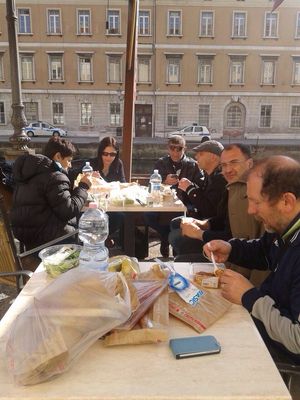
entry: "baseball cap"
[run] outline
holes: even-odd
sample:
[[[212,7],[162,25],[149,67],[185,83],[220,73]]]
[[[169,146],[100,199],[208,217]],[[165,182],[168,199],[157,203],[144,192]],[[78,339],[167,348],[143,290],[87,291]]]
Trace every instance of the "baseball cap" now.
[[[219,142],[215,140],[210,140],[205,142],[204,142],[193,148],[193,151],[198,152],[208,152],[220,156],[224,148],[224,146]]]

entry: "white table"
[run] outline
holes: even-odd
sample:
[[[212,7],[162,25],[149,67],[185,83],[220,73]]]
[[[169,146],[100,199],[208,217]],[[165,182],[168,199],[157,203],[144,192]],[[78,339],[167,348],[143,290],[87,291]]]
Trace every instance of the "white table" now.
[[[163,203],[159,206],[155,207],[151,206],[131,205],[119,206],[115,206],[108,204],[105,210],[109,212],[120,212],[124,213],[124,235],[123,242],[125,255],[126,254],[130,256],[135,256],[135,221],[137,213],[154,212],[183,213],[181,214],[186,215],[186,208],[184,204],[179,200],[170,204],[171,203]]]
[[[215,335],[223,348],[220,354],[175,361],[166,343],[148,345],[126,346],[103,348],[100,339],[78,360],[69,371],[51,381],[34,386],[22,387],[15,386],[7,372],[3,355],[0,360],[0,400],[26,399],[31,400],[138,400],[230,400],[292,400],[265,346],[248,313],[240,306],[233,305],[225,315],[204,333]],[[49,280],[44,272],[36,272],[0,323],[0,345],[3,354],[3,337],[15,315],[22,311],[34,293],[41,289]],[[170,318],[170,338],[197,335],[195,331],[180,321]],[[187,270],[187,264],[178,263],[175,268],[182,272]],[[144,269],[149,263],[142,263]]]

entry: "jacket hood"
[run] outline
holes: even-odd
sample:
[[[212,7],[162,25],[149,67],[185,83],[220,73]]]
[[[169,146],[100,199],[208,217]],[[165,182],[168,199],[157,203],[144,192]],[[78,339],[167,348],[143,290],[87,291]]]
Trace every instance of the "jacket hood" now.
[[[40,155],[35,155],[30,154],[26,155],[23,155],[17,158],[14,164],[13,168],[13,172],[14,178],[16,182],[25,182],[29,180],[34,176],[40,174],[53,172],[55,171],[54,162],[46,156]]]

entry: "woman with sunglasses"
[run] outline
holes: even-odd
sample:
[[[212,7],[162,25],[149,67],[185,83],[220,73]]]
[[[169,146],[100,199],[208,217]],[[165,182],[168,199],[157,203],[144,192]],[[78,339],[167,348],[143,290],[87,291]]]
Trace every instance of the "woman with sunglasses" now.
[[[119,147],[117,142],[115,138],[107,136],[102,139],[99,144],[97,153],[97,157],[89,161],[94,171],[98,171],[101,177],[107,182],[117,181],[121,182],[125,182],[125,176],[123,164],[119,157]]]
[[[123,164],[119,157],[119,147],[117,142],[115,138],[109,136],[103,138],[100,142],[98,146],[97,157],[90,160],[90,164],[95,172],[93,174],[97,171],[103,179],[107,182],[119,181],[123,183],[126,182]],[[117,212],[112,213],[108,212],[109,220],[109,235],[111,235],[121,228],[123,225],[124,216],[123,213]],[[109,237],[106,242],[107,247],[111,247],[114,243],[110,236]]]

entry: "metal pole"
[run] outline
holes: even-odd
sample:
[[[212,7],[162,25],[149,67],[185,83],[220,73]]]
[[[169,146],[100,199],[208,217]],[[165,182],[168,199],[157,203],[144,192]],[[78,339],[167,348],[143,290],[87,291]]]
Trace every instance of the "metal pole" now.
[[[7,14],[6,18],[7,20],[9,49],[10,61],[11,83],[12,99],[12,115],[11,122],[14,129],[14,133],[9,139],[14,151],[8,153],[13,153],[17,156],[20,153],[29,152],[27,145],[30,139],[26,134],[24,127],[28,124],[24,112],[24,106],[22,102],[21,87],[21,83],[19,69],[19,59],[18,42],[16,30],[17,20],[16,9],[14,0],[6,0]]]

